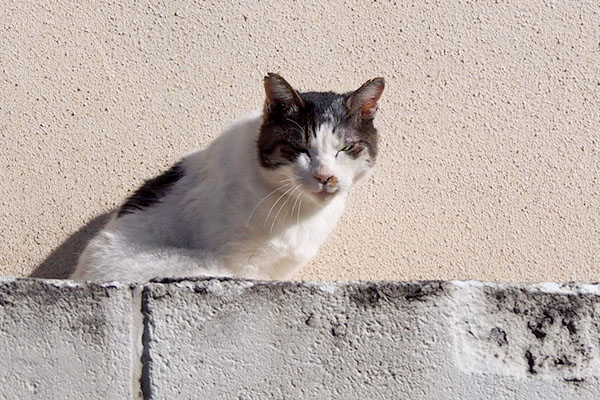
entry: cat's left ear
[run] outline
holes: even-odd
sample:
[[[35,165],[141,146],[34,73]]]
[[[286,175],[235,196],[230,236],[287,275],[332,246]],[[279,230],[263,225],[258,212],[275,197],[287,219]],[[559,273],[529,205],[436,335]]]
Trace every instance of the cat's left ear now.
[[[274,73],[268,73],[264,80],[264,84],[266,97],[265,104],[265,113],[267,114],[273,112],[282,112],[286,114],[291,115],[297,112],[304,107],[304,102],[298,93],[292,87],[288,82],[279,75]]]
[[[378,77],[365,82],[361,87],[352,93],[350,95],[346,103],[348,109],[360,115],[362,119],[374,119],[378,106],[378,102],[383,92],[385,85],[384,78]]]

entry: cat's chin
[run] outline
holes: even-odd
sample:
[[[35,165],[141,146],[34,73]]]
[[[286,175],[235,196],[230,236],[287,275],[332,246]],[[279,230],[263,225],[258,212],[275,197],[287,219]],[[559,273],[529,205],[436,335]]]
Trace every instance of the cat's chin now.
[[[337,196],[339,194],[339,190],[336,191],[332,193],[325,190],[322,190],[318,192],[312,192],[312,195],[318,204],[323,204],[327,203]]]

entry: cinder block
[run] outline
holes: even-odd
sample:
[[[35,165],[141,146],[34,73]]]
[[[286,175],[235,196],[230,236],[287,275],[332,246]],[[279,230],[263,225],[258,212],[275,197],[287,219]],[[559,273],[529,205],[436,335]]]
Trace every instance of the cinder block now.
[[[472,282],[366,283],[323,284],[273,283],[226,280],[200,280],[149,284],[144,291],[146,360],[145,393],[151,399],[373,399],[600,399],[598,321],[599,299],[597,287],[502,286]]]
[[[446,331],[448,319],[444,312],[447,294],[440,282],[418,283],[303,284],[295,283],[268,283],[220,280],[210,280],[147,286],[144,297],[148,318],[149,394],[151,399],[283,399],[353,399],[398,398],[402,394],[423,395],[432,389],[431,383],[419,380],[424,376],[436,376],[435,385],[439,387],[452,387],[445,364],[450,357],[452,346]]]
[[[47,281],[27,279],[1,279],[0,284],[0,399],[20,400],[35,399],[130,399],[138,392],[132,379],[136,371],[132,371],[133,358],[132,327],[132,289],[126,286],[82,284],[65,281]]]

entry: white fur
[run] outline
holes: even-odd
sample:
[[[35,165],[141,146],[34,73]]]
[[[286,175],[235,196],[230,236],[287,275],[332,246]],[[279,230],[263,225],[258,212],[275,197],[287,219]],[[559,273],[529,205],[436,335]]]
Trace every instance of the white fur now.
[[[287,279],[313,257],[334,228],[344,209],[348,189],[371,168],[366,155],[354,159],[339,151],[344,145],[327,124],[320,127],[307,155],[300,156],[293,164],[275,169],[262,168],[257,159],[256,143],[262,118],[261,112],[254,112],[233,125],[204,150],[193,153],[184,158],[185,177],[176,182],[162,201],[140,210],[114,218],[89,244],[81,256],[72,278],[86,280],[121,280],[144,281],[157,277],[175,276],[216,275],[263,279]],[[338,178],[339,186],[333,194],[311,175],[323,168]]]

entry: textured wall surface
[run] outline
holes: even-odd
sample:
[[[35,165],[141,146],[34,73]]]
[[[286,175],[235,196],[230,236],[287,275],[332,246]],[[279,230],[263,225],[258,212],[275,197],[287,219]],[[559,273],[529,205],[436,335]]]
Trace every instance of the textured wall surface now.
[[[186,152],[208,144],[224,126],[263,103],[262,78],[267,71],[277,71],[302,90],[351,90],[375,75],[388,80],[377,122],[383,139],[378,171],[353,194],[348,211],[320,255],[298,278],[323,279],[422,279],[470,278],[490,280],[597,280],[600,259],[600,4],[597,0],[464,2],[398,1],[313,1],[293,2],[267,1],[82,1],[65,3],[42,1],[0,2],[0,202],[0,273],[9,276],[66,277],[85,241],[105,220],[105,215],[143,181],[168,167]]]
[[[416,399],[597,400],[600,395],[600,285],[567,285],[547,284],[531,286],[498,285],[473,282],[456,282],[271,283],[227,280],[165,281],[134,287],[7,279],[0,281],[0,399],[167,399]]]

